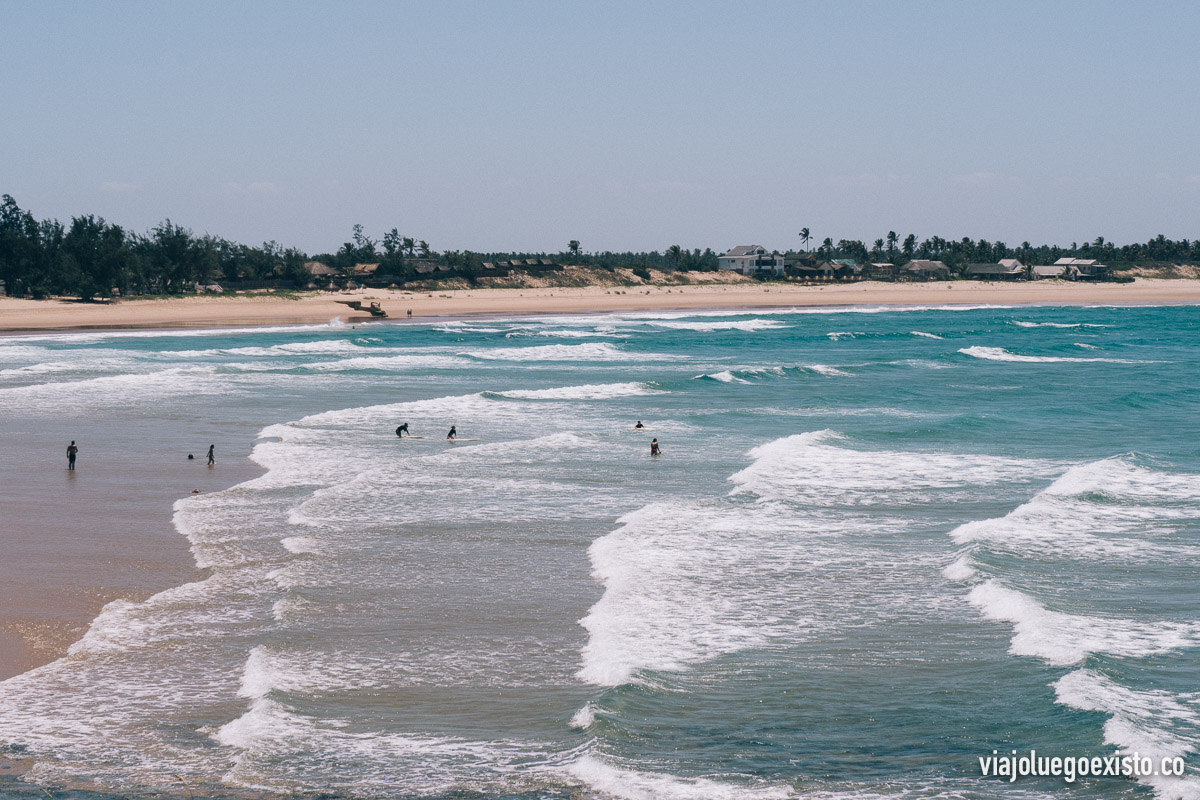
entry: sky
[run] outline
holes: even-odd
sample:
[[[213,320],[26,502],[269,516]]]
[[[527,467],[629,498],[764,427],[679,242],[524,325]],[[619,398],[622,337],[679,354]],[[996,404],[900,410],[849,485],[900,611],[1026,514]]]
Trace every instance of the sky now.
[[[358,222],[376,239],[393,227],[440,250],[561,252],[573,238],[587,251],[763,245],[772,249],[798,248],[804,226],[814,238],[876,240],[888,233],[1069,245],[1102,237],[1120,244],[1154,237],[1200,238],[1200,60],[1194,56],[1200,4],[1189,2],[855,2],[508,2],[59,2],[0,0],[0,189],[40,219],[95,214],[142,233],[165,218],[194,230],[252,244],[273,240],[314,254],[336,250]]]

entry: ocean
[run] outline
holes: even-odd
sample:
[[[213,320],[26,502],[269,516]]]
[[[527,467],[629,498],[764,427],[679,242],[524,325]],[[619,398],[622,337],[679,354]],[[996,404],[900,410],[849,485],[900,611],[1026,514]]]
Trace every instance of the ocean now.
[[[52,507],[107,475],[110,495],[142,456],[154,460],[128,492],[194,485],[240,468],[235,486],[147,502],[190,550],[196,569],[156,594],[113,598],[60,659],[0,682],[0,755],[29,766],[22,776],[0,777],[0,797],[643,798],[1200,798],[1200,590],[1200,447],[1197,440],[1200,311],[1198,307],[945,307],[631,313],[263,328],[50,334],[0,339],[0,441],[12,452],[53,451],[53,464],[6,457],[0,476],[31,500],[30,470],[53,472],[53,490],[33,498]],[[983,776],[981,759],[1013,753],[1071,759],[1132,755],[1185,774]],[[74,536],[121,535],[102,511],[70,525]],[[78,472],[62,482],[64,438],[80,440]],[[53,554],[28,569],[54,573]],[[217,466],[202,463],[215,442]],[[397,438],[401,422],[418,438]]]

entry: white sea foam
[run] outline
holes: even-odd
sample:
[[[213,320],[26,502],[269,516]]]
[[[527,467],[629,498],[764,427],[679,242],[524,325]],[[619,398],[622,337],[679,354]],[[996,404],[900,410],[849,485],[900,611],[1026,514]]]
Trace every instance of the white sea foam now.
[[[280,542],[285,549],[294,554],[315,554],[320,552],[320,541],[312,537],[302,536],[293,536],[281,539]]]
[[[671,360],[682,358],[659,354],[626,352],[607,342],[590,342],[576,345],[544,345],[516,348],[499,348],[468,351],[462,354],[481,360],[518,361],[642,361]]]
[[[694,376],[693,379],[710,379],[725,383],[736,383],[749,384],[753,382],[747,378],[758,379],[762,378],[783,377],[793,374],[809,374],[813,373],[831,377],[848,377],[853,374],[833,365],[820,364],[805,364],[801,365],[765,367],[743,367],[711,373],[704,373]]]
[[[1085,328],[1103,328],[1107,325],[1085,323],[1067,323],[1045,322],[1037,322],[1021,321],[1013,320],[1012,324],[1020,327],[1031,328],[1047,327],[1064,329]]]
[[[506,338],[541,337],[578,339],[583,338],[600,338],[611,337],[618,332],[614,329],[609,329],[605,331],[599,330],[551,329],[522,329],[506,333]]]
[[[943,569],[943,575],[948,579],[954,581],[961,582],[969,580],[977,574],[977,570],[972,566],[970,558],[966,555],[961,555]]]
[[[844,339],[853,339],[859,336],[866,336],[865,332],[849,332],[843,331],[841,332],[831,332],[826,334],[828,338],[835,342]]]
[[[1050,356],[1033,356],[1016,354],[1000,347],[972,346],[965,348],[960,348],[958,352],[976,358],[995,361],[1033,363],[1079,363],[1096,362],[1119,363],[1150,363],[1142,361],[1096,357],[1089,358]]]
[[[1072,344],[1076,347],[1088,350],[1096,350],[1100,349],[1097,346],[1086,343],[1081,343],[1077,342]]]
[[[848,376],[852,374],[833,366],[820,364],[810,364],[800,368],[813,371],[826,376]]]
[[[1057,702],[1073,708],[1111,715],[1104,726],[1104,742],[1120,749],[1122,753],[1152,758],[1156,766],[1166,757],[1183,757],[1195,752],[1200,734],[1200,695],[1177,695],[1161,690],[1135,690],[1119,684],[1112,679],[1090,669],[1079,669],[1065,675],[1054,684]],[[1193,774],[1181,777],[1143,776],[1138,779],[1153,788],[1157,797],[1167,800],[1197,800],[1200,796],[1200,781]]]
[[[969,522],[956,528],[951,535],[958,544],[984,542],[989,548],[1036,555],[1044,559],[1082,559],[1111,558],[1132,562],[1169,557],[1186,557],[1189,549],[1155,540],[1171,538],[1179,520],[1196,517],[1200,494],[1193,477],[1149,470],[1114,457],[1071,467],[1037,495],[1002,518]]]
[[[771,785],[745,778],[737,782],[707,778],[687,778],[617,767],[594,755],[585,755],[569,766],[567,771],[573,777],[603,795],[631,800],[782,800],[797,796],[790,786]]]
[[[1012,623],[1014,630],[1010,648],[1012,654],[1039,658],[1054,666],[1067,666],[1078,663],[1091,654],[1103,654],[1134,658],[1166,653],[1200,644],[1200,624],[1153,622],[1074,615],[1050,610],[1028,595],[1004,586],[993,579],[972,588],[968,598],[987,618]]]
[[[682,504],[652,504],[619,518],[620,528],[594,542],[588,550],[594,576],[605,585],[604,594],[580,623],[590,632],[578,677],[593,684],[611,686],[635,680],[637,671],[676,671],[717,656],[767,644],[771,635],[770,614],[762,613],[761,603],[768,599],[739,591],[737,584],[756,575],[762,564],[753,562],[756,550],[746,536],[746,519],[739,515]]]
[[[792,327],[778,320],[761,319],[757,319],[706,322],[688,321],[654,321],[650,323],[656,327],[674,330],[685,330],[701,332],[707,332],[733,330],[748,332]]]
[[[716,373],[704,374],[694,376],[694,379],[699,379],[706,378],[718,381],[724,383],[740,383],[747,384],[751,382],[735,376],[731,370],[724,370]]]
[[[944,337],[934,334],[926,332],[913,330],[915,331],[910,331],[910,334],[915,336],[933,339],[942,340],[944,339]]]
[[[580,729],[586,729],[594,723],[595,719],[595,709],[590,702],[583,705],[572,717],[569,724],[572,727]]]
[[[445,355],[418,353],[406,353],[394,355],[362,356],[331,361],[311,362],[297,366],[307,371],[326,372],[336,372],[370,370],[400,371],[419,369],[448,369],[461,368],[472,363],[467,359]]]
[[[508,390],[496,393],[506,397],[522,399],[573,400],[604,399],[618,397],[666,394],[662,391],[642,382],[627,382],[625,383],[597,384],[530,390]]]
[[[0,408],[7,407],[19,408],[25,411],[60,411],[67,402],[74,408],[132,404],[178,396],[199,396],[224,393],[230,388],[216,373],[216,368],[211,366],[173,368],[151,372],[114,375],[0,388]]]
[[[816,506],[925,502],[935,491],[944,496],[972,496],[983,487],[1002,482],[1021,482],[1052,467],[1044,462],[987,456],[893,451],[861,451],[842,445],[848,441],[840,434],[827,429],[781,438],[752,449],[753,463],[729,478],[736,486],[733,493],[752,493],[763,499],[784,500]]]

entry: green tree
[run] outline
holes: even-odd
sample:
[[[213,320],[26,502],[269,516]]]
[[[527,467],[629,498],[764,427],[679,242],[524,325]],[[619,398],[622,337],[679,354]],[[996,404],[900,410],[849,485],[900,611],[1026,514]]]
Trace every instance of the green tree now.
[[[668,263],[675,269],[679,269],[682,258],[683,251],[680,245],[676,244],[669,247],[665,252]]]
[[[810,241],[810,230],[808,227],[804,227],[798,234],[801,239],[806,251],[808,250],[808,245]]]

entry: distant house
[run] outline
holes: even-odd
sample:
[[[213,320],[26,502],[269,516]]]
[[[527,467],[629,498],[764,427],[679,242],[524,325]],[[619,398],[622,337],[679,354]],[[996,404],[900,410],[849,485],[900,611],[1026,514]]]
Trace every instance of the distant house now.
[[[1033,279],[1056,279],[1075,280],[1080,277],[1080,270],[1074,265],[1069,263],[1061,264],[1056,262],[1054,265],[1036,265],[1032,267],[1032,275]]]
[[[760,245],[744,245],[734,247],[726,253],[718,257],[718,269],[737,271],[747,275],[751,275],[761,271],[772,271],[781,276],[785,270],[785,260],[783,256],[769,253]]]
[[[326,277],[338,275],[338,271],[327,265],[318,261],[310,261],[305,263],[304,267],[313,277]]]
[[[851,280],[860,279],[863,274],[863,268],[857,265],[853,260],[842,259],[818,262],[814,265],[799,265],[789,269],[789,273],[800,277],[819,278],[827,280]]]
[[[949,277],[950,269],[941,261],[918,259],[907,262],[901,269],[901,274],[912,279],[926,280]]]
[[[889,262],[872,262],[863,269],[870,277],[889,280],[894,279],[897,273],[897,267]]]
[[[834,268],[831,262],[801,262],[788,266],[785,271],[787,275],[805,280],[829,280],[833,275]]]
[[[1025,267],[1018,259],[1003,259],[996,263],[973,263],[967,265],[966,275],[971,278],[982,280],[1018,280],[1025,277]]]
[[[1107,277],[1110,271],[1109,267],[1100,263],[1094,259],[1084,259],[1064,257],[1057,260],[1053,266],[1064,268],[1071,268],[1077,278],[1087,280],[1098,280]]]

